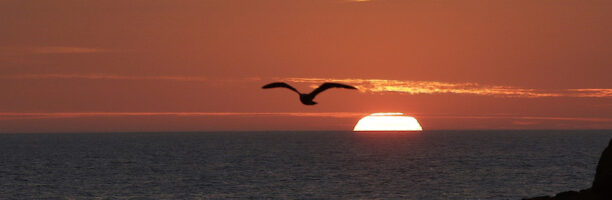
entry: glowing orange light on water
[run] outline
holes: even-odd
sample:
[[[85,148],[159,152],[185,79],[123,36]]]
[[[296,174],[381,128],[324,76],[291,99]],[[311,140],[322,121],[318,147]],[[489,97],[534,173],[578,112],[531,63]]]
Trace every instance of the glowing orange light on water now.
[[[365,131],[369,132],[378,131],[422,131],[422,128],[418,121],[413,117],[404,115],[403,113],[373,113],[359,120],[355,126],[353,131]]]

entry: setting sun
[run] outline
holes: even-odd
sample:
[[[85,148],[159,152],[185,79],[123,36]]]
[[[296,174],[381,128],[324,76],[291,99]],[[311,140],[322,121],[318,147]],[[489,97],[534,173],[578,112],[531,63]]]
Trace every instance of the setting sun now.
[[[404,115],[403,113],[373,113],[359,120],[355,126],[353,131],[422,131],[422,128],[418,122],[414,117]]]

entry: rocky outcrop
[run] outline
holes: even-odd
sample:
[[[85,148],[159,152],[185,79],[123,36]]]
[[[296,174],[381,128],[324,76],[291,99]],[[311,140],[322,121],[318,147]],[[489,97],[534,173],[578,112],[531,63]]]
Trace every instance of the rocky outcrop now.
[[[612,139],[609,144],[603,152],[598,163],[595,176],[592,187],[588,189],[577,191],[568,191],[556,194],[555,196],[543,196],[525,199],[526,200],[612,200]]]
[[[592,192],[604,195],[608,197],[612,197],[612,139],[607,148],[604,150],[597,166],[596,173],[592,187]]]

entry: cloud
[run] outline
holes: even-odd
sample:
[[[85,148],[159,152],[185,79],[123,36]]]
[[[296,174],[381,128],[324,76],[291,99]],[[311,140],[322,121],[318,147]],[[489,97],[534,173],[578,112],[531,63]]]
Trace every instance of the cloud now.
[[[141,76],[123,75],[101,74],[17,74],[15,75],[0,75],[0,79],[78,79],[101,80],[152,80],[175,81],[198,82],[205,82],[209,81],[214,82],[233,81],[258,81],[262,79],[256,77],[236,79],[212,79],[207,77],[197,76]]]
[[[513,121],[512,124],[524,126],[533,125],[540,124],[540,122],[534,121]]]
[[[546,116],[537,116],[515,115],[510,114],[506,115],[443,115],[427,114],[419,115],[419,118],[432,118],[455,119],[508,119],[520,121],[526,122],[525,121],[536,123],[534,120],[541,120],[562,121],[575,121],[598,122],[612,122],[612,118],[590,117],[568,117]]]
[[[208,81],[209,79],[204,77],[186,76],[132,76],[120,75],[98,74],[24,74],[20,75],[12,75],[0,76],[0,78],[9,79],[80,79],[103,80],[157,80],[180,81]]]
[[[290,112],[214,112],[67,112],[31,113],[9,112],[0,113],[0,120],[34,119],[70,118],[95,117],[128,117],[151,116],[165,116],[188,117],[221,117],[226,116],[249,117],[266,116],[301,117],[320,117],[343,118],[356,118],[367,115],[369,113],[345,112],[330,112],[312,113]]]
[[[509,86],[491,85],[485,85],[477,83],[458,83],[431,81],[392,80],[380,79],[340,79],[318,78],[285,78],[284,81],[315,84],[313,87],[323,82],[340,82],[355,85],[361,92],[378,93],[395,93],[415,95],[420,94],[461,94],[478,95],[500,97],[516,97],[529,98],[552,97],[590,97],[607,98],[612,97],[612,89],[569,89],[558,91],[549,91],[541,89],[521,88]]]
[[[38,47],[32,48],[30,49],[31,53],[38,54],[74,54],[93,53],[105,52],[109,50],[95,48],[73,47],[63,46],[49,46],[47,47]]]
[[[0,56],[12,56],[34,54],[83,54],[94,53],[111,52],[107,49],[87,47],[63,46],[4,46],[0,48]]]
[[[612,89],[596,89],[593,88],[589,89],[570,89],[567,91],[574,92],[576,93],[572,95],[574,96],[579,97],[612,97]]]
[[[369,79],[347,78],[343,79],[327,78],[311,78],[294,77],[290,78],[277,78],[269,79],[269,81],[274,81],[278,80],[296,83],[304,83],[311,84],[311,87],[315,88],[323,82],[339,82],[354,85],[362,92],[367,93],[390,93],[416,95],[423,94],[451,94],[474,95],[500,97],[525,98],[561,97],[602,98],[612,98],[612,89],[608,88],[564,89],[558,90],[553,90],[526,88],[498,85],[489,85],[477,83],[458,83],[434,81],[390,80],[386,79]],[[30,74],[0,75],[0,79],[79,79],[102,80],[151,80],[174,81],[217,82],[260,82],[264,79],[258,77],[231,79],[212,79],[208,77],[196,76],[144,76],[101,74],[61,74]]]
[[[41,112],[32,113],[20,112],[5,112],[0,114],[0,120],[19,120],[42,119],[80,118],[101,117],[113,118],[122,117],[150,117],[154,116],[167,117],[305,117],[344,118],[357,119],[366,116],[371,113],[357,112],[47,112],[49,113]],[[568,117],[546,116],[533,116],[508,114],[504,115],[454,115],[440,114],[412,113],[411,116],[415,116],[418,119],[477,119],[481,120],[486,119],[505,119],[514,120],[513,123],[522,125],[537,124],[537,121],[565,121],[588,122],[612,122],[612,118],[584,117]]]

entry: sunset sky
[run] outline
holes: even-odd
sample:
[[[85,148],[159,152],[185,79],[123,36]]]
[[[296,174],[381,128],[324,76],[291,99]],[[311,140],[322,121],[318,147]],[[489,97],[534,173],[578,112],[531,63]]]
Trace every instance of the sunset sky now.
[[[417,118],[425,130],[446,129],[612,129],[612,1],[542,0],[448,0],[381,0],[361,1],[339,0],[200,0],[186,1],[164,0],[55,0],[42,1],[0,0],[0,133],[23,132],[190,131],[243,130],[351,130],[359,118],[374,112],[402,112]],[[261,86],[274,81],[286,81],[305,93],[327,80],[356,86],[359,90],[332,89],[316,97],[317,106],[303,106],[296,95],[285,89],[262,90]]]

